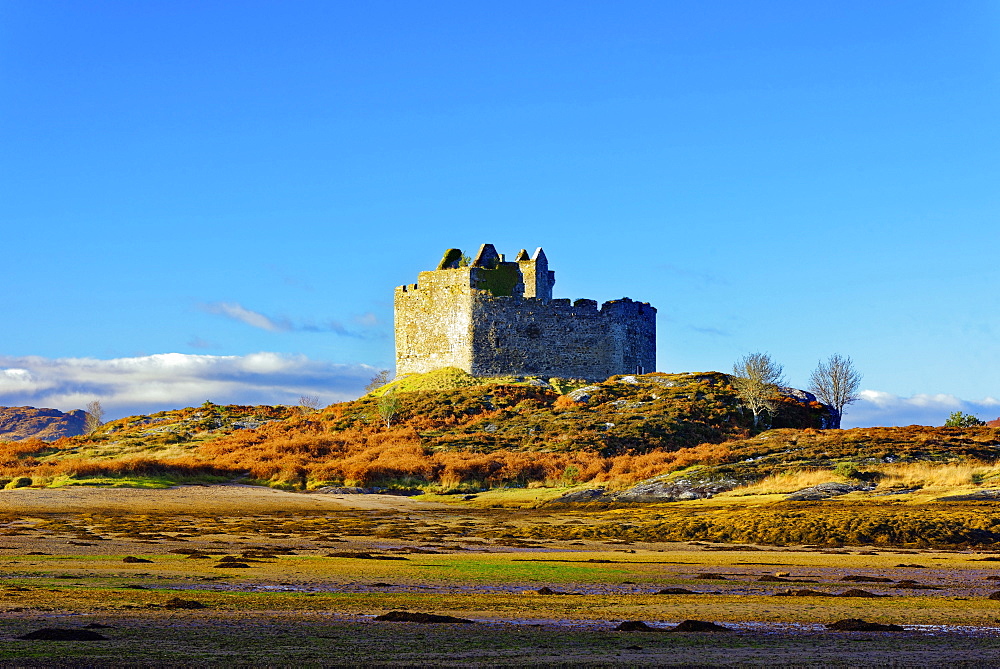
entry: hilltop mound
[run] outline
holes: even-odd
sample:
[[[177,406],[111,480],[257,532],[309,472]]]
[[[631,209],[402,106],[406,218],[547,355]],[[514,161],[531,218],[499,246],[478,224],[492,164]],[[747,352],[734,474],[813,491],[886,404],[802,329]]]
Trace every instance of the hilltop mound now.
[[[778,409],[770,429],[754,436],[753,416],[741,406],[725,373],[624,375],[589,385],[558,379],[475,379],[457,369],[404,377],[381,392],[316,411],[286,406],[222,406],[213,404],[112,421],[93,434],[47,442],[36,439],[0,443],[0,483],[13,486],[74,484],[165,485],[179,481],[243,478],[274,486],[304,490],[325,487],[389,488],[471,492],[500,487],[565,487],[586,483],[559,500],[568,503],[628,503],[739,494],[795,494],[821,498],[867,490],[914,490],[930,485],[931,475],[897,468],[908,463],[973,463],[946,475],[958,483],[994,481],[994,473],[981,465],[1000,455],[1000,430],[993,428],[870,428],[847,430],[819,430],[829,420],[829,409],[804,392],[786,389],[775,399]]]
[[[33,477],[36,481],[93,479],[102,476],[134,477],[247,476],[260,482],[303,489],[331,485],[464,488],[565,484],[595,480],[631,483],[697,462],[716,464],[728,460],[729,449],[718,444],[750,435],[753,417],[741,408],[726,375],[718,373],[620,376],[558,394],[578,381],[525,379],[474,379],[450,369],[405,380],[414,384],[312,412],[290,407],[203,406],[111,421],[94,434],[55,442],[21,442],[0,475]],[[779,408],[773,423],[788,428],[820,427],[828,417],[827,409],[799,391],[776,398]],[[453,387],[434,390],[406,390],[426,383]]]
[[[327,408],[319,418],[335,430],[362,427],[384,419],[386,397],[394,387],[394,414],[386,424],[417,429],[423,444],[438,449],[472,448],[480,452],[501,449],[554,451],[592,449],[607,455],[629,451],[672,450],[747,436],[752,428],[752,416],[742,409],[725,373],[622,375],[594,384],[564,379],[478,379],[453,368],[404,377],[361,399]],[[809,394],[788,389],[775,399],[778,409],[771,426],[793,428],[822,427],[830,413]],[[432,391],[420,388],[425,385],[436,386]]]
[[[21,407],[0,407],[0,441],[6,440],[10,441],[34,438],[48,441],[71,436],[83,435],[85,427],[86,413],[82,410],[77,410],[67,413],[54,409],[23,406]]]
[[[586,381],[575,379],[562,379],[554,378],[546,380],[536,377],[505,376],[501,377],[476,377],[461,369],[454,367],[446,367],[423,373],[417,373],[404,375],[372,391],[371,395],[380,396],[392,392],[405,392],[447,390],[479,386],[506,385],[541,387],[563,393],[587,385]]]

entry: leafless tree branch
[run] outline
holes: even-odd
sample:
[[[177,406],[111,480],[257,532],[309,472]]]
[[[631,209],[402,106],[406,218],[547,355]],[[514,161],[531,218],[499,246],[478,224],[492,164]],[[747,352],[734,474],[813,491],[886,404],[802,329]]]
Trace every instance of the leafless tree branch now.
[[[741,401],[753,414],[755,427],[759,427],[761,414],[766,412],[772,415],[776,412],[776,406],[773,399],[779,386],[784,384],[783,367],[771,359],[768,354],[757,352],[745,355],[734,364],[731,380],[738,397]]]
[[[845,357],[838,354],[832,354],[826,362],[820,361],[817,367],[810,375],[810,390],[821,402],[830,406],[834,409],[833,423],[832,427],[837,429],[841,428],[841,420],[846,406],[859,400],[858,391],[860,387],[862,376],[856,369],[850,357]]]
[[[85,428],[85,434],[91,434],[97,431],[103,424],[104,410],[100,400],[95,400],[87,404],[86,409]]]

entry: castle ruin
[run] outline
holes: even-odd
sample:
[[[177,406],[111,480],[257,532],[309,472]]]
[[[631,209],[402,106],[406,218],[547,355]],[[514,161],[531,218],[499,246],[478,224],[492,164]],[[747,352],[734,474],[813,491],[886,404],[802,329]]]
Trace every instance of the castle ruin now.
[[[593,299],[552,299],[555,276],[541,247],[530,258],[524,249],[510,262],[490,244],[483,244],[475,258],[469,261],[458,248],[446,251],[436,270],[420,272],[417,283],[395,288],[395,333],[397,374],[421,373],[444,367],[457,367],[475,376],[533,376],[603,380],[613,375],[655,372],[655,307],[626,298],[606,302],[599,307]]]

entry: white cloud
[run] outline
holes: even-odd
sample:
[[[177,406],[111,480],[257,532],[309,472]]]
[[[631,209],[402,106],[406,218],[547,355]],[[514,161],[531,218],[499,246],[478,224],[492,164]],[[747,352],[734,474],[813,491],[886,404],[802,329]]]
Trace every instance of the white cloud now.
[[[249,309],[237,303],[225,302],[215,302],[200,305],[200,308],[208,313],[220,315],[269,332],[305,332],[332,333],[343,336],[362,339],[383,338],[385,333],[351,330],[338,321],[332,320],[320,323],[305,321],[294,322],[286,317],[276,318]],[[379,326],[377,316],[369,313],[354,318],[355,322],[367,329]]]
[[[237,303],[217,302],[204,305],[204,309],[209,313],[218,314],[244,323],[253,327],[273,332],[279,332],[291,330],[291,325],[286,319],[275,319],[260,313],[248,309]]]
[[[923,425],[936,426],[943,425],[951,413],[958,411],[976,416],[983,420],[992,420],[1000,416],[1000,400],[990,397],[977,401],[963,400],[951,394],[918,394],[908,397],[902,397],[881,391],[873,390],[864,390],[859,393],[861,398],[858,402],[847,407],[843,421],[843,427]]]
[[[68,411],[84,407],[89,401],[100,399],[110,417],[148,413],[166,409],[198,405],[208,400],[221,404],[296,404],[301,396],[317,396],[325,404],[356,398],[378,369],[365,364],[343,365],[309,359],[305,356],[262,352],[241,356],[224,356],[169,353],[106,360],[89,358],[0,357],[0,405],[48,407]],[[949,394],[917,394],[907,398],[876,390],[863,390],[860,401],[847,407],[843,427],[910,425],[942,425],[952,411],[962,411],[988,421],[1000,417],[1000,400],[990,396],[978,401],[963,400]]]
[[[367,381],[379,370],[366,364],[342,365],[313,360],[301,355],[261,352],[243,356],[222,356],[169,353],[106,360],[87,358],[0,357],[0,405],[48,407],[66,411],[81,408],[94,399],[100,399],[110,417],[115,417],[197,405],[209,400],[221,404],[295,404],[302,395],[317,396],[324,404],[358,397]]]
[[[30,372],[26,369],[14,368],[8,369],[0,369],[0,393],[7,392],[15,392],[21,390],[33,388],[35,382]]]
[[[378,317],[373,312],[367,312],[364,314],[355,316],[354,321],[360,325],[367,327],[374,327],[380,324]]]

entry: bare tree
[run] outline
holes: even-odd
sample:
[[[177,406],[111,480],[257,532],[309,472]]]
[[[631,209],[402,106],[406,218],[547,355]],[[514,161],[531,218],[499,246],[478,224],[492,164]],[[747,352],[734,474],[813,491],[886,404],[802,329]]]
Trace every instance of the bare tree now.
[[[400,406],[400,401],[392,389],[378,398],[378,407],[379,413],[387,428],[391,426],[392,422],[398,413]]]
[[[373,376],[365,387],[365,394],[370,394],[393,380],[393,375],[391,371],[387,369],[383,369]]]
[[[810,375],[810,391],[823,403],[832,407],[834,411],[832,427],[838,430],[841,426],[841,420],[846,406],[859,400],[858,391],[860,387],[862,376],[855,368],[850,357],[845,357],[838,354],[832,354],[826,362],[820,361],[817,367]]]
[[[85,427],[85,434],[91,434],[97,431],[103,424],[104,410],[100,400],[95,400],[87,404],[86,408]]]
[[[777,393],[779,386],[784,384],[783,367],[771,359],[768,354],[757,352],[745,355],[734,364],[731,380],[737,395],[742,402],[753,414],[755,427],[759,426],[761,413],[767,412],[772,415],[777,411],[773,398]]]
[[[308,414],[316,411],[322,406],[318,396],[301,396],[298,401],[299,409],[302,414]]]

